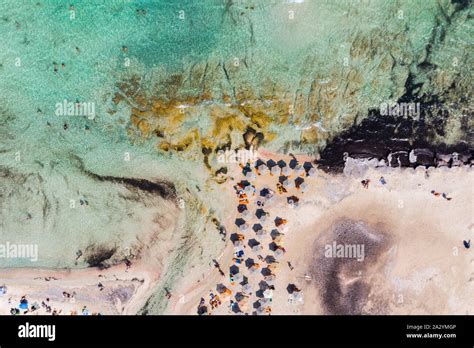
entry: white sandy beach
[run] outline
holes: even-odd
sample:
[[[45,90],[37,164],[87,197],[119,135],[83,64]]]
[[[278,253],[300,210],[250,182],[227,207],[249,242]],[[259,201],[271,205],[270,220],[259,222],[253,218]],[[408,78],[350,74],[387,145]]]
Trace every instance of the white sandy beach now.
[[[327,280],[315,278],[315,255],[321,247],[315,241],[329,237],[334,224],[345,219],[370,226],[376,232],[387,237],[387,246],[374,258],[366,260],[358,274],[340,273],[343,294],[353,282],[359,281],[365,288],[362,313],[389,314],[472,314],[474,310],[474,256],[471,249],[464,248],[463,240],[473,239],[473,171],[467,167],[429,169],[427,178],[424,169],[410,169],[368,168],[362,176],[330,175],[318,170],[316,176],[303,178],[309,185],[305,194],[293,187],[283,194],[275,193],[274,201],[263,207],[270,215],[263,227],[269,232],[275,228],[274,220],[277,216],[288,220],[287,224],[278,229],[285,234],[276,240],[287,252],[270,267],[274,277],[271,301],[264,301],[270,310],[263,313],[280,314],[328,314],[327,304],[322,299],[322,285]],[[64,314],[79,313],[85,305],[90,313],[113,314],[136,314],[152,293],[161,276],[154,256],[150,254],[133,264],[128,273],[122,264],[105,270],[92,269],[68,271],[56,270],[16,269],[1,270],[0,285],[7,285],[8,293],[0,297],[0,314],[9,314],[12,307],[17,306],[21,296],[26,295],[30,303],[40,303],[49,297],[52,307]],[[236,282],[232,283],[229,277],[229,268],[234,265],[234,247],[229,238],[217,259],[225,275],[221,276],[210,259],[208,264],[190,263],[184,277],[179,277],[173,286],[165,314],[196,314],[201,297],[211,314],[232,314],[230,302],[243,287]],[[245,234],[243,260],[251,258],[262,266],[257,272],[251,273],[243,263],[238,265],[241,274],[247,277],[252,290],[244,293],[244,299],[239,302],[240,312],[250,314],[256,310],[252,306],[258,299],[256,292],[264,277],[260,271],[268,265],[257,257],[274,254],[267,246],[273,241],[269,233],[261,240],[262,250],[256,253],[246,243],[256,236],[251,227]],[[276,191],[277,177],[268,174],[257,177],[254,182],[257,192],[266,187]],[[222,185],[222,189],[234,191],[233,186],[244,178],[238,165],[230,165],[228,176],[235,178]],[[227,228],[227,237],[238,231],[235,221],[240,215],[235,208],[222,223]],[[273,154],[261,149],[259,153],[263,160],[269,159],[290,161],[291,157]],[[250,226],[258,222],[255,215],[255,196],[248,199],[252,217],[248,217]],[[209,292],[219,295],[221,304],[212,310],[209,304]],[[294,194],[300,199],[298,208],[290,208],[286,198]],[[216,288],[220,283],[231,291],[231,295],[219,294]],[[76,293],[74,304],[63,297],[63,291]],[[288,284],[295,284],[299,297],[289,296]],[[431,194],[432,190],[446,194],[451,200]],[[365,190],[360,183],[364,179],[370,179],[369,187]],[[299,162],[310,161],[309,157],[296,155]],[[238,200],[236,196],[232,204],[237,208]],[[105,287],[102,291],[98,286],[99,282]],[[382,175],[387,184],[379,181]],[[41,308],[37,313],[43,314],[45,309]]]

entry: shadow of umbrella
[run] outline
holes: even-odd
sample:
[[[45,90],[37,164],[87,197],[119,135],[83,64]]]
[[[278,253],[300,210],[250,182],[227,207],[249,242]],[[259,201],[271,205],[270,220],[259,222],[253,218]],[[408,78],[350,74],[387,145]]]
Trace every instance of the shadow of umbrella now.
[[[285,252],[284,248],[280,247],[278,247],[275,251],[275,256],[278,258],[282,257],[285,253]]]
[[[274,242],[273,242],[269,244],[269,249],[272,251],[276,251],[278,249],[278,245]]]
[[[248,283],[247,283],[242,286],[242,290],[246,292],[247,293],[251,294],[252,292],[252,286]]]
[[[245,176],[247,173],[252,171],[252,169],[248,163],[247,164],[243,169],[242,167],[242,174]]]
[[[274,285],[274,283],[276,279],[277,278],[273,275],[267,275],[269,276],[265,276],[264,279],[267,283],[267,284],[272,285]]]
[[[296,291],[300,291],[299,290],[295,284],[291,283],[289,284],[288,284],[287,288],[286,288],[289,294],[291,294]]]
[[[274,256],[270,255],[267,255],[265,258],[265,262],[269,264],[271,264],[277,262],[277,261]]]
[[[271,168],[277,165],[277,163],[272,159],[271,159],[267,161],[267,167],[270,168]]]
[[[309,171],[312,167],[313,169],[313,166],[311,162],[305,161],[303,165],[303,168],[307,171]]]
[[[298,199],[297,197],[293,195],[294,196],[291,196],[287,197],[287,203],[292,204],[297,203],[299,201],[299,197]]]
[[[247,268],[249,268],[253,266],[255,264],[254,259],[250,258],[248,258],[245,260],[245,264]]]
[[[262,208],[258,208],[260,209],[257,209],[255,214],[258,219],[259,219],[263,216],[266,216],[267,214]]]
[[[292,170],[293,169],[298,165],[298,161],[296,159],[292,159],[291,161],[290,159],[289,166]]]
[[[252,248],[256,246],[260,245],[260,241],[259,243],[256,239],[253,238],[249,240],[248,245]]]
[[[299,177],[295,179],[295,184],[296,188],[299,188],[300,187],[302,183],[304,183],[305,180],[301,177]]]
[[[283,234],[281,233],[276,229],[273,229],[270,234],[273,240],[274,240]]]
[[[264,174],[268,173],[268,169],[269,170],[265,163],[262,164],[257,167],[258,171],[260,174]]]
[[[247,210],[247,206],[245,204],[242,204],[238,205],[237,209],[239,213],[242,213]]]
[[[244,188],[250,185],[250,182],[247,180],[242,180],[237,184],[240,186]]]
[[[258,285],[260,290],[263,290],[261,291],[268,289],[269,287],[269,286],[266,282],[262,280],[263,281],[260,281]]]
[[[236,265],[232,265],[230,268],[230,274],[233,275],[237,274],[239,273],[239,269]]]

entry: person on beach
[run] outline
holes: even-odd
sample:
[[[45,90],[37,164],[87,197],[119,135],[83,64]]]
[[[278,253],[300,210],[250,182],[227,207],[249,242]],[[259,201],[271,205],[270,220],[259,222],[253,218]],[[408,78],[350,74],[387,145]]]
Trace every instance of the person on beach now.
[[[446,193],[442,193],[442,197],[449,201],[453,198],[447,196]]]
[[[167,299],[169,299],[173,296],[172,295],[168,288],[163,289],[165,290],[165,295]]]
[[[288,261],[287,263],[291,271],[292,270],[294,269],[294,268],[291,263],[291,262]]]
[[[467,240],[463,240],[463,244],[466,249],[469,249],[470,247],[470,240],[466,241]]]
[[[363,188],[368,189],[370,181],[370,179],[364,179],[366,180],[362,180],[361,183],[363,187]]]

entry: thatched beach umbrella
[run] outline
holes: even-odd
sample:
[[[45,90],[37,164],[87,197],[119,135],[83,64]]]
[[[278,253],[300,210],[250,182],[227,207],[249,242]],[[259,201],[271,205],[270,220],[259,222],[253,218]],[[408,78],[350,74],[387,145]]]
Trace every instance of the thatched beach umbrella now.
[[[294,158],[292,159],[291,159],[288,166],[292,169],[295,169],[298,164],[298,161]]]
[[[243,275],[240,273],[236,273],[238,274],[234,274],[233,277],[234,281],[237,283],[241,282],[243,279]]]
[[[239,227],[242,225],[246,223],[246,221],[242,218],[237,218],[235,221],[236,226]]]
[[[267,232],[267,231],[263,229],[256,232],[256,234],[257,238],[262,239],[266,236]]]
[[[277,227],[278,227],[287,223],[287,220],[280,217],[276,217],[274,221],[276,226]]]
[[[291,175],[291,169],[289,167],[285,166],[286,167],[281,168],[281,175],[287,176]]]
[[[276,262],[277,262],[275,258],[271,255],[267,255],[264,260],[266,260],[264,261],[268,264],[272,264]]]
[[[295,187],[299,189],[302,183],[304,183],[305,180],[301,177],[300,176],[298,177],[294,180],[295,183]]]
[[[255,273],[260,269],[260,265],[259,264],[256,264],[252,265],[249,269],[250,273],[254,274]]]
[[[289,188],[293,188],[294,186],[294,182],[288,178],[284,180],[282,184],[284,188],[288,189]]]
[[[262,208],[258,208],[255,213],[256,217],[259,219],[263,218],[261,217],[266,217],[268,213],[263,209]]]
[[[309,185],[305,182],[303,182],[299,187],[299,188],[302,193],[306,192],[309,187]]]
[[[274,168],[272,167],[277,166],[277,164],[273,159],[269,159],[266,164],[267,164],[268,168]]]
[[[273,240],[274,240],[283,234],[281,233],[276,229],[273,229],[270,234]]]
[[[239,226],[240,231],[242,231],[243,232],[248,230],[249,229],[249,225],[246,223],[243,224]]]
[[[265,276],[264,279],[269,285],[274,285],[274,282],[276,279],[275,275],[271,274],[272,275]]]
[[[276,254],[274,255],[278,258],[282,257],[285,253],[285,250],[282,248],[277,248],[274,253]]]
[[[243,247],[244,244],[242,240],[235,240],[233,243],[234,247]]]
[[[271,299],[273,296],[273,291],[270,289],[266,289],[263,293],[264,298],[269,299]]]
[[[252,196],[255,191],[255,187],[254,189],[253,185],[249,185],[244,188],[244,191],[248,196]]]
[[[242,288],[243,291],[250,294],[252,293],[253,289],[251,285],[252,284],[247,283],[243,285]]]
[[[247,209],[245,210],[241,213],[242,217],[247,218],[249,218],[251,214],[249,210]]]
[[[245,213],[243,212],[248,211],[248,209],[246,205],[244,204],[239,204],[237,207],[238,212],[241,213]]]

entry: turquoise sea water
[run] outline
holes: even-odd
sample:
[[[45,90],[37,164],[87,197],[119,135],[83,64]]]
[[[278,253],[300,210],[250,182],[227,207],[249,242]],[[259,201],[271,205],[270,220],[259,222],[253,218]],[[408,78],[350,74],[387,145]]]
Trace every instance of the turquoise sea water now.
[[[341,126],[363,116],[369,108],[389,99],[396,99],[404,93],[405,81],[410,73],[426,79],[416,68],[430,52],[435,55],[437,66],[449,76],[453,73],[452,59],[458,57],[461,64],[465,61],[473,26],[466,21],[466,11],[453,15],[455,6],[448,1],[295,1],[151,0],[43,1],[5,0],[0,3],[0,144],[2,229],[0,237],[4,240],[39,243],[41,260],[35,266],[61,267],[73,265],[76,251],[94,243],[132,243],[134,236],[146,231],[149,211],[146,200],[135,206],[120,198],[124,187],[94,181],[81,172],[81,166],[96,174],[123,177],[170,178],[192,188],[206,180],[202,164],[158,154],[152,142],[132,143],[126,131],[130,123],[130,108],[121,103],[113,116],[109,114],[118,83],[128,76],[139,75],[150,94],[167,77],[177,72],[187,77],[180,88],[181,95],[199,95],[201,88],[190,78],[195,68],[208,71],[208,89],[218,92],[225,89],[250,90],[258,101],[268,94],[294,100],[302,105],[302,119],[314,120],[314,114],[330,132],[338,132]],[[55,114],[56,104],[65,101],[94,103],[96,115],[92,120],[82,116],[59,116]],[[278,130],[279,137],[269,147],[277,150],[288,140],[299,140],[300,131],[289,125]],[[208,110],[201,108],[197,114],[187,115],[186,122],[192,125],[200,119],[203,129],[212,124]],[[89,208],[70,209],[71,199],[78,203],[81,198],[88,198]],[[29,266],[20,260],[0,260],[0,266]],[[439,43],[442,34],[449,45]],[[124,161],[127,152],[133,161]],[[161,94],[169,95],[165,85]],[[444,34],[436,32],[444,27]]]

